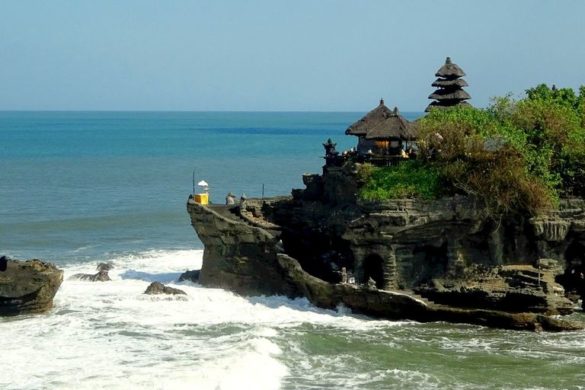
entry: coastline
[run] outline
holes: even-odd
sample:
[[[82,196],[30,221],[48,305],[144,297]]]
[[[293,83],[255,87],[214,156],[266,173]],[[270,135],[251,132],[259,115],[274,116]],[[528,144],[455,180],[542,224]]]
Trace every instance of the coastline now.
[[[566,298],[564,288],[556,280],[569,270],[564,268],[566,251],[573,244],[565,239],[579,233],[585,224],[585,201],[579,199],[565,200],[562,209],[550,211],[537,218],[504,220],[506,231],[515,232],[516,236],[503,236],[490,224],[482,209],[472,198],[458,197],[429,201],[407,200],[367,203],[356,201],[353,168],[324,166],[323,175],[304,175],[305,190],[293,190],[293,197],[245,199],[234,205],[202,205],[190,199],[186,205],[192,224],[205,246],[200,282],[205,286],[225,288],[243,295],[280,294],[292,297],[306,297],[317,306],[328,308],[344,305],[356,312],[389,319],[411,319],[424,322],[431,321],[463,322],[512,329],[560,331],[584,329],[585,324],[552,316],[574,313],[577,303]],[[355,276],[357,284],[349,285],[339,271],[342,267]],[[374,260],[379,261],[379,273],[368,263]],[[327,256],[335,256],[327,263],[318,263]],[[436,259],[445,259],[441,266]],[[496,253],[490,248],[500,248]]]

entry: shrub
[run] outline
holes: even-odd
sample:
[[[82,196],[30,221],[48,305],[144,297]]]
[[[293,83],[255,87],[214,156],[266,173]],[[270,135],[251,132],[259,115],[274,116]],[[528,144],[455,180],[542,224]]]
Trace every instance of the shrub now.
[[[363,164],[358,164],[357,167],[357,177],[358,181],[360,184],[364,184],[368,183],[371,179],[373,174],[377,169],[375,166],[369,163],[365,163]]]
[[[571,88],[555,89],[542,84],[526,91],[528,97],[515,101],[510,95],[494,99],[489,108],[485,110],[459,106],[446,109],[434,109],[419,121],[419,161],[402,162],[398,167],[378,168],[363,165],[361,174],[363,186],[360,193],[361,198],[374,200],[407,197],[431,198],[447,194],[459,193],[472,195],[483,201],[488,209],[494,213],[526,212],[534,214],[555,204],[561,195],[585,196],[585,86],[581,87],[578,96]]]
[[[439,172],[432,166],[414,161],[405,161],[396,166],[386,167],[374,167],[368,164],[364,164],[358,171],[358,176],[362,172],[366,172],[367,180],[364,186],[361,187],[359,195],[361,199],[373,201],[401,198],[412,198],[431,199],[436,198],[441,195],[439,182],[440,178]]]
[[[549,172],[550,154],[535,150],[530,144],[528,134],[512,122],[516,107],[512,99],[496,101],[497,105],[486,111],[469,107],[455,107],[444,110],[434,110],[420,121],[419,132],[421,155],[427,159],[426,163],[436,167],[447,192],[472,195],[483,201],[487,209],[494,213],[507,213],[515,211],[527,211],[533,214],[551,205],[555,202],[554,185],[554,178]]]

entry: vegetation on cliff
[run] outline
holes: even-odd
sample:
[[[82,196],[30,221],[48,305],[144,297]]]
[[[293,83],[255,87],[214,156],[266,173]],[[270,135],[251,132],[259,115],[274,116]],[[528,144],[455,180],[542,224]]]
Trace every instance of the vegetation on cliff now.
[[[376,167],[371,164],[364,164],[359,167],[358,174],[364,184],[360,191],[360,195],[362,199],[371,201],[387,199],[402,198],[410,198],[415,197],[425,199],[434,199],[441,192],[440,181],[440,171],[434,167],[415,160],[413,161],[406,161],[396,167],[384,168],[380,168]]]
[[[459,106],[447,109],[434,109],[418,122],[419,138],[419,154],[416,162],[409,162],[386,168],[364,167],[358,172],[364,183],[360,191],[360,198],[368,200],[378,200],[405,197],[416,197],[426,199],[459,193],[474,196],[483,201],[489,209],[499,213],[517,211],[534,213],[554,205],[560,196],[585,196],[585,87],[580,88],[579,95],[569,88],[557,89],[542,84],[527,91],[526,98],[516,100],[509,96],[494,99],[487,109]]]

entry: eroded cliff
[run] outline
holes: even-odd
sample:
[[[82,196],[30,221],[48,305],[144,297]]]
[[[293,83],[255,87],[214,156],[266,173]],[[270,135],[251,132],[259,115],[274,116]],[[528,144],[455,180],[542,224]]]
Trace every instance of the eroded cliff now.
[[[188,208],[192,223],[205,246],[203,265],[200,280],[203,285],[226,288],[244,295],[279,294],[290,296],[305,296],[318,306],[329,307],[343,304],[359,312],[387,318],[409,318],[422,321],[440,320],[478,323],[511,328],[571,329],[580,326],[550,319],[547,315],[571,313],[582,296],[585,246],[585,201],[579,199],[563,200],[559,209],[531,218],[516,215],[497,218],[490,216],[472,199],[464,197],[446,198],[434,201],[398,200],[381,203],[363,203],[356,199],[357,184],[351,166],[325,167],[323,175],[304,176],[306,190],[293,190],[293,197],[247,200],[235,206],[205,206],[189,203]]]

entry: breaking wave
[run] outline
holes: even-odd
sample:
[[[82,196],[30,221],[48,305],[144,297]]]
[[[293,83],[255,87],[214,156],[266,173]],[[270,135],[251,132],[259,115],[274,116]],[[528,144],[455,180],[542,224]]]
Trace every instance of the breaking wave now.
[[[304,299],[290,299],[280,296],[245,298],[220,289],[206,288],[190,282],[175,282],[184,270],[201,268],[202,250],[177,250],[172,251],[149,251],[70,264],[65,267],[65,279],[55,299],[54,309],[49,314],[4,319],[0,319],[2,360],[11,368],[0,375],[0,388],[15,389],[57,388],[62,389],[130,388],[181,389],[280,389],[355,388],[365,389],[410,388],[507,388],[570,387],[585,380],[582,368],[585,351],[585,332],[540,335],[521,332],[502,331],[466,325],[379,321],[352,314],[348,309],[326,310],[317,308]],[[111,261],[115,268],[110,271],[111,282],[91,282],[69,279],[75,273],[95,273],[96,264]],[[184,290],[187,296],[150,296],[142,294],[151,281],[159,281]],[[491,374],[490,365],[499,367],[497,376]]]
[[[290,300],[284,297],[266,297],[244,298],[223,290],[206,288],[189,282],[176,283],[178,277],[184,270],[201,268],[202,250],[152,251],[75,264],[65,267],[64,281],[54,301],[54,309],[48,314],[15,319],[1,320],[3,360],[10,361],[11,369],[0,376],[0,388],[162,388],[241,389],[244,383],[256,389],[280,389],[283,380],[289,373],[289,368],[281,360],[282,330],[304,324],[339,327],[353,330],[373,328],[388,323],[349,316],[342,313],[315,308],[305,299]],[[90,282],[69,279],[76,273],[94,273],[96,265],[102,261],[111,261],[115,268],[110,271],[112,282]],[[186,292],[187,298],[151,296],[141,294],[152,280],[167,283]]]

